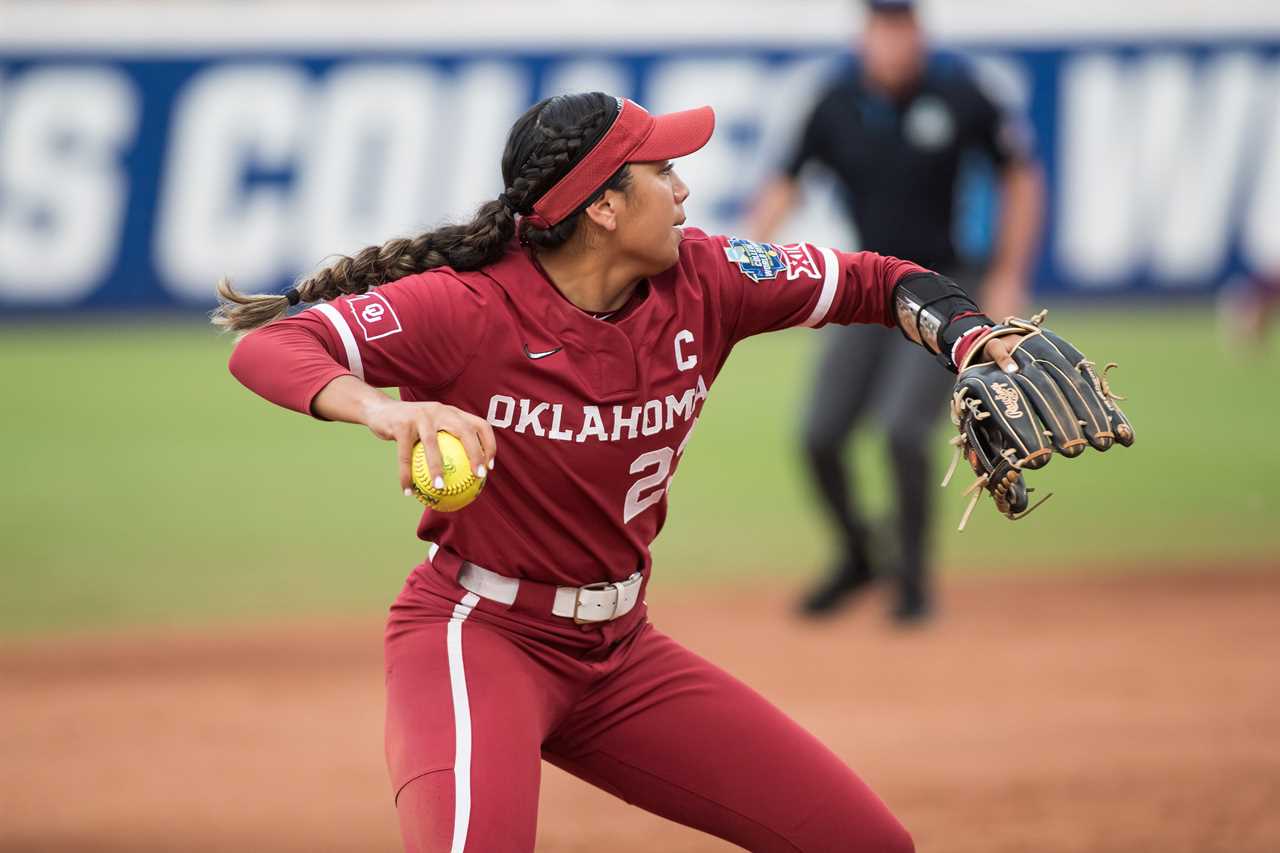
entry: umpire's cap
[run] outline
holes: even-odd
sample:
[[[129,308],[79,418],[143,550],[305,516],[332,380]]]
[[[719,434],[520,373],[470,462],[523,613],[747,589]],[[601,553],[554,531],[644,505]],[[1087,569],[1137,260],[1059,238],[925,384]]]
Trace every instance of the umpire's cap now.
[[[909,14],[913,13],[918,9],[915,0],[864,0],[867,9],[872,13]]]

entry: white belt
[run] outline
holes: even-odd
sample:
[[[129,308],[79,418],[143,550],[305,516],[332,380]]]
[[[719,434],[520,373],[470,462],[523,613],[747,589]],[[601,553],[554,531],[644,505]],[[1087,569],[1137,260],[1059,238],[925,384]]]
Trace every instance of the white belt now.
[[[554,615],[572,619],[579,624],[602,622],[618,619],[631,611],[639,599],[642,577],[641,572],[635,572],[624,581],[595,583],[580,587],[556,587],[552,611]],[[484,598],[508,605],[515,603],[521,581],[504,576],[464,560],[457,580],[463,588]],[[430,553],[433,558],[437,548],[433,545]]]

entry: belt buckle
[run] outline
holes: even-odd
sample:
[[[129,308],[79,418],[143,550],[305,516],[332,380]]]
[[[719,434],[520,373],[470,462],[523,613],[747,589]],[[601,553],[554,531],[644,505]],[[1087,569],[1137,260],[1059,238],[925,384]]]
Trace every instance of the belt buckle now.
[[[617,617],[618,608],[621,602],[621,583],[605,582],[598,582],[578,587],[575,597],[574,615],[573,620],[578,625],[611,621]],[[599,591],[613,588],[615,595],[612,612],[606,617],[602,619],[584,619],[579,616],[581,605],[581,596],[584,591]]]

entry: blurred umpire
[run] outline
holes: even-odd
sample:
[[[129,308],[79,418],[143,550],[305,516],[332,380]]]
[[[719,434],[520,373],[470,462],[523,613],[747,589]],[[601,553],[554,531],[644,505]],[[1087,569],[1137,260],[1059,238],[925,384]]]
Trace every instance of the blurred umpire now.
[[[976,277],[960,265],[953,241],[955,198],[963,157],[972,150],[987,155],[999,174],[1000,211],[991,260],[979,292],[979,303],[997,319],[1022,311],[1041,226],[1044,186],[1025,120],[1008,114],[980,89],[972,74],[960,63],[927,56],[924,36],[912,0],[867,0],[868,13],[858,62],[826,90],[806,120],[797,145],[778,176],[760,193],[747,223],[753,239],[767,241],[799,198],[797,177],[805,164],[816,160],[834,174],[861,237],[861,249],[915,260],[972,289]],[[907,624],[930,615],[928,528],[930,503],[937,488],[931,468],[930,436],[946,408],[951,379],[897,331],[870,326],[834,326],[826,332],[803,433],[810,470],[844,548],[825,579],[801,601],[801,612],[814,616],[830,613],[871,582],[875,574],[892,575],[897,585],[893,618]],[[897,518],[891,531],[895,566],[874,566],[868,547],[868,529],[843,460],[843,448],[873,398],[881,407],[896,486]]]

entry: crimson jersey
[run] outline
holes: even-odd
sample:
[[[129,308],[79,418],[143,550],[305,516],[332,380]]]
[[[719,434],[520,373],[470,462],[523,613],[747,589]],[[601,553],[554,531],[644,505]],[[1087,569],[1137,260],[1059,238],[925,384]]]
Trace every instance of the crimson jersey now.
[[[417,534],[464,558],[508,576],[564,585],[620,580],[651,565],[649,547],[666,519],[667,490],[710,388],[734,345],[747,336],[788,327],[861,322],[894,325],[891,290],[904,276],[925,271],[911,263],[870,253],[844,253],[807,244],[771,245],[685,230],[677,265],[641,285],[625,307],[602,319],[582,311],[566,300],[515,242],[498,262],[465,274],[441,267],[317,306],[249,334],[232,355],[231,370],[244,384],[271,401],[307,414],[313,397],[333,378],[350,373],[377,387],[398,387],[403,400],[443,402],[487,418],[497,435],[497,466],[478,501],[459,513],[424,512]]]

